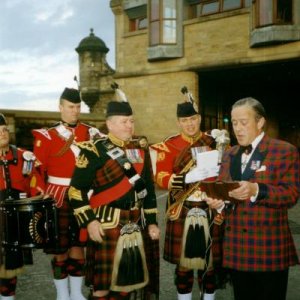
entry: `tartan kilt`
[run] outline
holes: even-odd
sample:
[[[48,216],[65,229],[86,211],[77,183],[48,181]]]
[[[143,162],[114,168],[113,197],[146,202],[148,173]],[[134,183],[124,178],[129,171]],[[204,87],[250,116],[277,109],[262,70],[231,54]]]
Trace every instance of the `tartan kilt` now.
[[[156,295],[156,299],[158,299],[159,295],[159,280],[160,272],[159,274],[160,266],[160,259],[159,240],[152,240],[149,235],[148,230],[148,228],[145,228],[142,233],[145,251],[147,266],[149,273],[149,284],[144,288],[145,290],[145,294],[148,295],[152,295],[152,294]]]
[[[127,210],[121,210],[120,218],[118,226],[114,228],[105,230],[105,235],[103,239],[102,243],[98,243],[91,241],[89,238],[87,242],[86,261],[85,286],[93,286],[93,290],[110,290],[112,279],[112,275],[115,252],[121,228],[125,225],[130,221],[137,223],[140,217],[140,210],[125,211]],[[144,244],[144,248],[146,247]],[[143,236],[143,229],[142,234]],[[148,261],[147,264],[148,267]]]
[[[184,226],[186,217],[189,210],[194,207],[198,207],[208,212],[208,208],[206,203],[195,202],[189,201],[185,201],[181,211],[178,218],[172,221],[169,219],[167,219],[165,236],[164,249],[163,258],[167,261],[173,264],[179,264],[181,255],[182,247],[182,239],[184,230]]]
[[[66,192],[62,205],[57,210],[57,222],[56,226],[57,226],[58,237],[56,241],[50,245],[44,248],[44,252],[48,254],[61,254],[67,252],[70,248],[75,246],[84,247],[85,243],[79,241],[79,235],[80,229],[78,225],[77,221],[74,215],[73,216],[73,211],[69,203],[68,197]]]

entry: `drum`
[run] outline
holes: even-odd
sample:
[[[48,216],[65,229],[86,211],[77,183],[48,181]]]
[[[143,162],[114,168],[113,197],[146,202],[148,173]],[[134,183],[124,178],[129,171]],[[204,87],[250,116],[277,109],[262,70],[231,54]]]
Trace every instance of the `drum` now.
[[[4,231],[3,240],[2,242],[3,246],[16,246],[24,248],[42,248],[53,247],[58,239],[57,218],[57,212],[54,200],[50,198],[44,199],[40,197],[33,197],[17,200],[6,200],[1,203],[2,222]]]

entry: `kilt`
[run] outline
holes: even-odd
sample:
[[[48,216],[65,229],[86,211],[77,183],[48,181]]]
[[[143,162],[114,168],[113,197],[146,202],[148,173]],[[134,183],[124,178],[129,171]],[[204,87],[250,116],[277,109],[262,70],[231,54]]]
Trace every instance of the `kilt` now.
[[[72,209],[69,203],[68,197],[66,192],[64,200],[61,206],[57,210],[57,222],[58,238],[55,242],[55,245],[50,245],[44,248],[44,252],[48,254],[62,254],[68,251],[70,248],[75,246],[84,247],[85,243],[79,241],[79,230],[80,230]]]
[[[145,294],[149,296],[154,294],[155,295],[157,300],[159,296],[159,279],[160,261],[159,240],[152,240],[149,235],[148,233],[148,229],[147,228],[142,232],[143,238],[145,251],[147,266],[149,273],[149,283],[145,288]],[[146,299],[148,299],[147,296]]]
[[[163,258],[167,261],[173,264],[179,264],[182,250],[182,240],[184,229],[185,220],[188,212],[191,208],[198,207],[206,211],[208,216],[209,215],[208,208],[206,204],[207,203],[199,202],[185,201],[181,211],[178,218],[172,221],[168,219],[166,224],[166,228],[164,248]],[[209,218],[209,225],[213,221]]]
[[[93,286],[93,290],[110,290],[115,252],[121,228],[130,221],[134,222],[138,222],[140,217],[140,210],[135,210],[129,211],[125,210],[121,210],[119,225],[114,228],[105,230],[105,235],[102,243],[96,243],[88,239],[87,243],[86,258],[86,271],[85,282],[86,286]],[[153,242],[145,230],[142,230],[143,239],[148,271],[149,271],[150,281],[148,285],[143,289],[150,293],[159,293],[159,252],[158,241]],[[146,294],[144,292],[140,294]]]

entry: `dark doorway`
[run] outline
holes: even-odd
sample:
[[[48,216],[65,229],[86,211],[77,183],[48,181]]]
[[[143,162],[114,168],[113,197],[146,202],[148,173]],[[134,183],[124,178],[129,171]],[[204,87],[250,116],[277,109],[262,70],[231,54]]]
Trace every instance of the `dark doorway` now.
[[[287,140],[300,148],[300,122],[299,113],[295,106],[300,103],[299,98],[300,76],[300,60],[295,61],[281,62],[238,67],[231,67],[199,72],[199,95],[201,111],[205,120],[202,124],[204,129],[215,128],[230,128],[230,115],[231,105],[238,99],[251,96],[262,102],[266,110],[267,115],[275,128],[276,136],[277,137]]]

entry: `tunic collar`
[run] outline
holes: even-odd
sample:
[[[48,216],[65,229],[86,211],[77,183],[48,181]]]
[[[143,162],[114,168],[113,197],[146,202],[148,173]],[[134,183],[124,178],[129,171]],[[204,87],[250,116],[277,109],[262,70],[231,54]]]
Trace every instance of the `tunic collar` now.
[[[123,148],[130,143],[128,142],[130,141],[124,141],[116,137],[110,133],[108,133],[108,137],[111,141],[111,142],[119,147]]]
[[[61,120],[62,125],[64,125],[66,127],[75,128],[78,124],[78,122],[74,123],[73,124],[62,121]]]
[[[202,132],[200,131],[199,133],[192,137],[190,136],[188,136],[183,133],[181,133],[181,135],[183,139],[184,140],[191,144],[191,145],[195,143],[197,141],[202,137]]]

